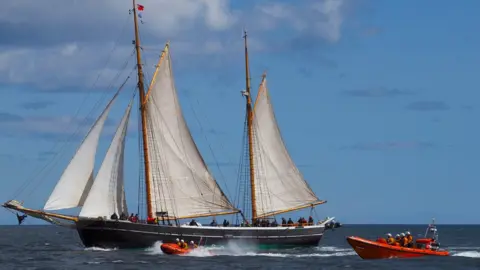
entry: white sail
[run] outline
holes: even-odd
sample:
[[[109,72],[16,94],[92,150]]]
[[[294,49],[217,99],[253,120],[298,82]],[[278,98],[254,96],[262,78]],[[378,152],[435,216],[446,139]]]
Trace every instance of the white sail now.
[[[171,66],[171,61],[167,45],[163,59],[158,68],[147,99],[148,137],[150,168],[152,182],[151,195],[154,213],[167,211],[169,216],[174,216],[178,218],[213,215],[221,213],[236,211],[226,197],[209,171],[196,146],[182,114],[175,87]]]
[[[80,217],[105,217],[109,218],[113,213],[117,213],[118,217],[122,213],[128,214],[128,212],[125,198],[123,172],[124,172],[124,153],[125,137],[127,133],[128,122],[133,101],[133,99],[128,106],[126,111],[117,129],[111,144],[104,159],[90,191],[80,213]]]
[[[97,148],[99,139],[112,104],[119,93],[117,92],[89,131],[76,153],[65,170],[46,203],[44,207],[45,210],[56,210],[72,208],[82,206],[91,187],[93,182],[93,172]]]
[[[256,197],[257,217],[266,216],[297,209],[314,204],[318,204],[320,201],[308,185],[291,158],[282,139],[269,96],[265,77],[260,86],[255,103],[253,125],[254,136],[255,192]]]

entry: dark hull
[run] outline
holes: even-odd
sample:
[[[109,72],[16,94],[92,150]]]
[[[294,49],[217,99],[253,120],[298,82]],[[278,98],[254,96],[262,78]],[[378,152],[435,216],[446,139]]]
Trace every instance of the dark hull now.
[[[168,242],[174,242],[177,237],[186,241],[191,241],[200,242],[206,245],[218,245],[225,244],[232,241],[244,243],[251,243],[261,245],[279,245],[314,246],[319,244],[325,230],[324,226],[310,226],[297,228],[289,227],[266,227],[196,227],[192,226],[182,227],[155,225],[126,222],[127,221],[103,221],[81,220],[77,222],[77,229],[80,237],[83,243],[86,247],[95,247],[127,249],[132,248],[145,248],[153,246],[157,241]]]

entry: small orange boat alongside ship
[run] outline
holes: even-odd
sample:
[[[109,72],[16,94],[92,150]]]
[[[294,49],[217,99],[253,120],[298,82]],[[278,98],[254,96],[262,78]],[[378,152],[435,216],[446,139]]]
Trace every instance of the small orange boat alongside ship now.
[[[178,245],[179,244],[173,243],[163,243],[160,248],[161,248],[162,252],[169,255],[182,255],[187,254],[193,251],[193,248],[183,248]]]
[[[375,241],[368,240],[360,237],[351,236],[346,238],[348,242],[359,256],[363,259],[376,259],[399,258],[412,258],[426,256],[449,256],[449,251],[445,250],[440,250],[440,246],[438,242],[438,234],[433,220],[432,224],[429,225],[425,234],[424,238],[417,239],[412,247],[405,247],[394,245],[390,245],[386,243],[385,239],[380,238]],[[428,237],[429,233],[434,234],[430,237]]]

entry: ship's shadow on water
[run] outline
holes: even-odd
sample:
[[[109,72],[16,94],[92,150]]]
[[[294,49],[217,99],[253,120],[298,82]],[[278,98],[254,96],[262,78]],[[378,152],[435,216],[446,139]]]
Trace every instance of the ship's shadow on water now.
[[[52,226],[8,226],[0,227],[0,269],[140,269],[165,268],[184,269],[347,269],[480,269],[480,226],[452,226],[440,227],[441,232],[440,239],[443,246],[451,251],[452,257],[427,257],[411,259],[363,260],[357,256],[345,240],[345,236],[356,235],[372,238],[387,232],[397,232],[407,229],[420,233],[424,230],[424,226],[411,226],[407,228],[403,226],[349,226],[327,233],[318,247],[278,249],[264,249],[244,244],[230,243],[224,246],[214,246],[202,247],[188,255],[178,256],[166,255],[161,252],[159,241],[147,249],[124,250],[83,247],[75,231]]]

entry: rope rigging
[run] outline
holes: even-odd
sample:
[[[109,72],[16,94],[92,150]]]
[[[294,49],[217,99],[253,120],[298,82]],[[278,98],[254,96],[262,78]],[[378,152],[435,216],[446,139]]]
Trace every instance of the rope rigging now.
[[[99,107],[104,102],[110,91],[105,91],[97,101],[93,107],[81,121],[74,131],[68,136],[62,140],[57,141],[51,148],[49,151],[55,153],[41,166],[36,170],[32,170],[32,174],[28,177],[25,180],[19,188],[14,193],[12,197],[17,198],[22,194],[38,179],[40,183],[35,186],[29,194],[30,196],[35,189],[39,186],[54,167],[62,155],[60,153],[72,142],[75,137],[77,137],[82,130],[82,126],[86,124],[90,118],[90,117]],[[100,79],[107,69],[114,51],[115,51],[119,40],[125,31],[127,23],[129,18],[127,17],[125,20],[120,33],[116,39],[101,70],[91,86],[89,87],[86,95],[81,102],[79,106],[74,114],[73,118],[77,118],[79,115],[81,110],[84,106],[96,87]],[[124,66],[107,87],[107,89],[112,89],[114,82],[124,69]],[[73,127],[67,127],[67,131],[72,128]]]

